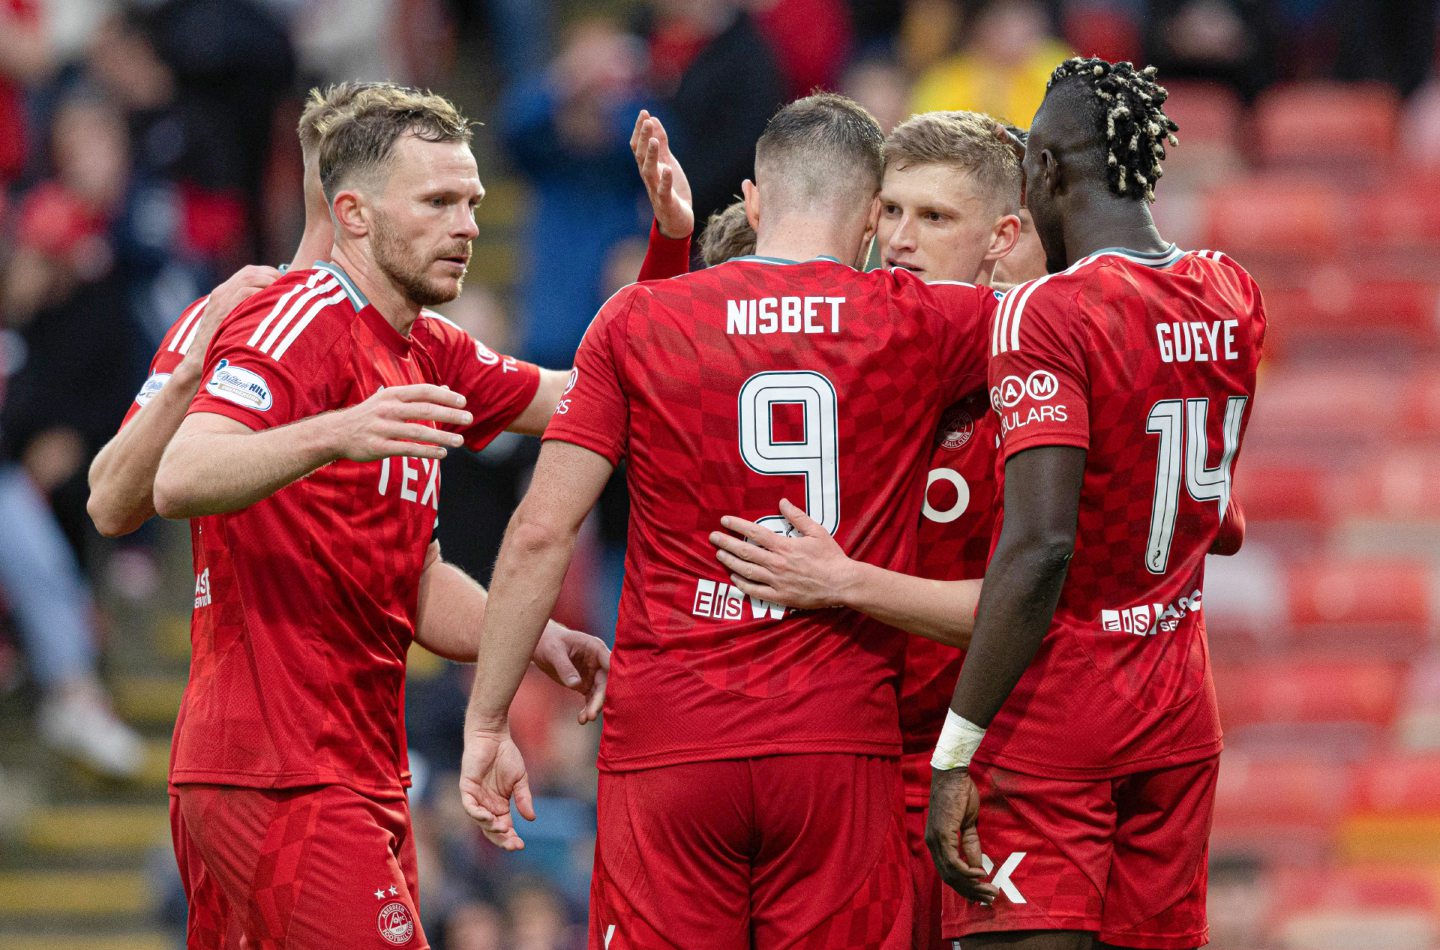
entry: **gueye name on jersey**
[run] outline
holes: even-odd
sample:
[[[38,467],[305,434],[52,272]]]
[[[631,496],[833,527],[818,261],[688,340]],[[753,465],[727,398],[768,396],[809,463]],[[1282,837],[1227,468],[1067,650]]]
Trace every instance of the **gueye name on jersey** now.
[[[804,333],[809,334],[836,333],[840,332],[840,306],[846,302],[845,297],[795,296],[783,296],[740,300],[727,300],[727,334],[742,335],[785,333]]]
[[[1239,320],[1161,323],[1155,327],[1162,362],[1170,363],[1205,362],[1238,359],[1239,354],[1236,348],[1236,334]]]

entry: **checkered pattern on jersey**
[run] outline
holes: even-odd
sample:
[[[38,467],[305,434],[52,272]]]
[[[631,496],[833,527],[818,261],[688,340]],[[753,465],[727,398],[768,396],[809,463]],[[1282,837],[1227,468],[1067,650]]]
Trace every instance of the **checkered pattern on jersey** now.
[[[726,513],[754,520],[777,514],[781,497],[817,511],[818,483],[835,478],[836,538],[854,557],[901,570],[910,568],[929,443],[942,405],[976,386],[985,346],[983,327],[995,298],[987,291],[959,285],[930,289],[909,274],[863,273],[826,260],[790,265],[741,260],[663,282],[637,285],[613,297],[592,325],[577,357],[578,374],[568,410],[554,418],[546,435],[611,453],[622,431],[632,503],[631,529],[602,764],[636,756],[678,761],[726,747],[754,754],[776,742],[815,742],[810,751],[872,751],[895,742],[894,687],[903,641],[898,633],[838,611],[787,614],[733,594],[706,538]],[[763,473],[742,457],[740,391],[756,373],[820,373],[803,378],[820,410],[808,422],[814,476]],[[728,333],[731,308],[787,298],[841,298],[836,328],[829,303],[815,303],[818,332]],[[772,433],[773,417],[745,421],[762,441],[794,438],[793,420]],[[835,406],[833,444],[821,432],[827,402]]]
[[[336,461],[245,509],[192,521],[197,594],[193,618],[191,675],[176,732],[171,780],[277,787],[335,783],[377,794],[394,794],[408,781],[402,709],[405,659],[413,634],[420,572],[438,511],[439,465],[427,460],[395,457],[373,462]],[[262,329],[284,319],[286,299],[293,299],[319,272],[303,271],[288,275],[235,309],[210,347],[206,379],[221,361],[254,374],[269,388],[270,408],[243,406],[202,388],[191,410],[224,414],[254,428],[267,428],[359,403],[384,386],[450,382],[470,396],[487,427],[466,433],[471,445],[483,444],[513,418],[534,393],[533,375],[438,378],[437,369],[477,360],[473,342],[466,336],[423,334],[407,340],[369,306],[358,312],[345,297],[317,309],[277,360]],[[492,381],[488,391],[473,382],[483,377]],[[501,411],[478,409],[489,401]]]
[[[944,580],[977,579],[984,576],[993,532],[997,500],[995,495],[998,418],[989,410],[989,393],[982,390],[947,408],[933,437],[926,501],[919,521],[917,575]],[[963,661],[963,652],[921,637],[908,637],[900,694],[900,709],[907,802],[921,807],[929,800],[930,762]]]
[[[1220,465],[1227,399],[1244,396],[1248,422],[1266,319],[1254,282],[1230,261],[1190,253],[1163,267],[1110,253],[1037,285],[1021,305],[1001,309],[1000,322],[1018,333],[1018,346],[1002,346],[990,362],[992,397],[1005,382],[1047,373],[1060,380],[1058,394],[1023,392],[1001,413],[1005,455],[1040,444],[1088,445],[1075,548],[1050,635],[993,725],[980,754],[1019,768],[1065,770],[1055,774],[1094,774],[1093,770],[1177,761],[1214,751],[1219,739],[1199,598],[1205,558],[1219,527],[1225,501],[1197,501],[1187,488],[1185,453],[1198,421],[1193,415],[1183,424],[1185,444],[1168,446],[1177,453],[1174,530],[1164,571],[1153,574],[1146,562],[1153,518],[1166,518],[1156,481],[1162,443],[1151,414],[1157,405],[1202,401],[1208,408],[1204,465]],[[1165,361],[1159,339],[1199,325],[1213,329],[1232,320],[1234,357]]]

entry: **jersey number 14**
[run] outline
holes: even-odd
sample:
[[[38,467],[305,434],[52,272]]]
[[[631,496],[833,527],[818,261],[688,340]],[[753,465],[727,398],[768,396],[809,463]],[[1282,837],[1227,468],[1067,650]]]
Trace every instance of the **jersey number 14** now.
[[[1198,502],[1217,502],[1220,519],[1224,517],[1231,493],[1233,462],[1239,446],[1241,425],[1248,396],[1230,396],[1226,403],[1223,425],[1223,451],[1218,467],[1208,467],[1209,438],[1208,423],[1210,400],[1206,398],[1170,399],[1157,402],[1148,413],[1146,432],[1159,437],[1158,457],[1153,503],[1145,559],[1147,569],[1154,574],[1166,573],[1174,537],[1182,479],[1191,498]]]

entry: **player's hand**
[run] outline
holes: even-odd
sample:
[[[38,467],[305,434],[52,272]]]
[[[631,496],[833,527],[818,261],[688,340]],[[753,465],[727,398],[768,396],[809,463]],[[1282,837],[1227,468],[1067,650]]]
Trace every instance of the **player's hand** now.
[[[212,291],[204,306],[191,342],[181,363],[198,377],[204,365],[208,345],[222,321],[242,302],[270,285],[282,275],[278,270],[269,266],[250,265],[242,268]]]
[[[950,770],[932,769],[932,784],[925,838],[938,872],[944,882],[969,900],[990,906],[998,895],[998,888],[986,881],[978,829],[979,794],[968,769],[963,767]]]
[[[581,694],[586,701],[577,721],[582,725],[597,720],[603,705],[610,662],[610,652],[603,641],[596,637],[570,629],[552,621],[544,628],[531,659],[539,669],[556,682]]]
[[[795,609],[815,609],[843,605],[855,566],[828,532],[801,509],[785,499],[780,504],[780,513],[796,531],[795,535],[782,535],[764,526],[732,516],[721,518],[722,526],[741,537],[713,531],[708,539],[717,549],[717,558],[731,573],[731,582],[745,594]]]
[[[424,383],[382,388],[363,402],[327,416],[334,457],[364,462],[395,456],[443,459],[448,449],[462,446],[463,436],[425,423],[430,422],[443,426],[464,427],[472,421],[472,415],[463,409],[465,397],[447,388]]]
[[[660,120],[642,109],[637,118],[630,143],[657,222],[663,236],[674,239],[683,238],[693,233],[695,220],[691,189],[683,169],[670,150],[667,134]]]
[[[534,821],[536,817],[524,762],[507,729],[499,731],[472,731],[467,728],[461,765],[460,789],[462,804],[466,811],[479,825],[486,838],[504,850],[513,851],[524,849],[524,842],[515,831],[511,802],[512,795],[515,809],[527,820]]]

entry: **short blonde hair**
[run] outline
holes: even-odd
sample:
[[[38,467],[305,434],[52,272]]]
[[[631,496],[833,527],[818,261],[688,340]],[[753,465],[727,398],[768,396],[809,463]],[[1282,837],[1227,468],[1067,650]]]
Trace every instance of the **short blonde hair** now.
[[[316,122],[319,133],[319,169],[321,183],[328,201],[333,201],[342,181],[357,175],[377,172],[388,164],[398,140],[408,133],[428,142],[460,142],[468,145],[472,135],[472,124],[449,100],[433,93],[387,83],[377,83],[358,88],[344,108],[335,108]]]
[[[392,84],[388,83],[357,81],[344,81],[324,87],[314,87],[309,90],[297,127],[297,135],[304,155],[308,158],[316,155],[321,136],[321,125],[338,111],[349,106],[359,91]]]
[[[1013,214],[1019,211],[1022,176],[1019,158],[1010,144],[1001,137],[1001,125],[988,115],[965,111],[934,111],[914,115],[896,127],[886,139],[884,148],[886,168],[904,169],[917,166],[942,165],[970,173],[984,192],[1003,213]]]
[[[712,214],[706,223],[699,239],[699,247],[702,260],[707,267],[724,262],[729,259],[753,254],[756,246],[756,235],[747,218],[743,200],[737,200],[722,210]]]

